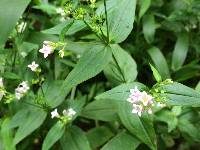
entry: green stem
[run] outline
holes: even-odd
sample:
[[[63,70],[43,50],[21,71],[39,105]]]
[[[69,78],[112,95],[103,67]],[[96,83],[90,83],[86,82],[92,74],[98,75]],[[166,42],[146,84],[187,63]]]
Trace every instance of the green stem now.
[[[104,0],[104,6],[105,12],[106,20],[107,34],[107,43],[109,43],[110,42],[109,35],[108,20],[108,18],[107,9],[106,0]]]

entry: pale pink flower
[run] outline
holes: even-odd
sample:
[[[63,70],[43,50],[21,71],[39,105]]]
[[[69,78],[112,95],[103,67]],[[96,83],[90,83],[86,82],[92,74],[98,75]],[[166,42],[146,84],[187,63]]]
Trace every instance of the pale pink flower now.
[[[137,114],[138,114],[140,117],[143,111],[143,107],[140,105],[133,104],[132,106],[133,108],[132,109],[132,113]]]
[[[23,82],[19,84],[17,88],[15,90],[15,96],[18,100],[22,98],[27,92],[30,88],[29,89],[28,82],[27,81],[23,81]]]
[[[39,50],[39,52],[44,54],[44,58],[47,58],[49,54],[53,53],[53,51],[54,51],[50,41],[45,41],[44,40],[42,49]]]
[[[71,118],[76,114],[75,110],[72,108],[67,109],[69,110],[63,110],[63,115],[67,116]]]

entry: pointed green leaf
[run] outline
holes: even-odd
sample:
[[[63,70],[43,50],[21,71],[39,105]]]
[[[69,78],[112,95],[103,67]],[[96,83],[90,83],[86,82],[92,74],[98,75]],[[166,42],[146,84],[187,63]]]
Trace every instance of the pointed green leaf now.
[[[149,146],[152,150],[156,150],[156,137],[151,117],[145,114],[140,117],[136,114],[133,114],[132,111],[132,107],[130,103],[126,101],[124,101],[119,107],[119,115],[123,125],[128,129],[130,133],[131,133],[139,139],[144,143]]]
[[[113,138],[100,149],[103,150],[135,150],[138,146],[140,143],[140,141],[131,135],[127,132],[122,132],[120,133]]]
[[[105,67],[108,64],[112,57],[111,58],[112,54],[111,49],[110,47],[99,44],[97,44],[86,51],[80,59],[78,63],[75,67],[69,74],[63,83],[57,90],[58,91],[55,96],[51,97],[50,100],[55,102],[54,103],[51,107],[55,107],[59,105],[64,99],[66,95],[67,95],[71,88],[93,77],[100,73]]]
[[[67,129],[65,134],[64,135],[61,139],[61,145],[63,150],[91,150],[89,143],[85,134],[81,129],[75,126],[71,126],[71,127]]]
[[[140,5],[139,18],[140,20],[142,17],[148,9],[149,8],[151,4],[151,0],[141,0],[143,1],[139,1]]]
[[[51,148],[62,136],[64,134],[65,130],[64,124],[61,122],[59,121],[50,129],[45,138],[42,146],[42,150],[47,150]]]
[[[21,16],[28,5],[30,1],[31,0],[0,0],[0,33],[1,36],[0,41],[0,47],[3,46],[7,39],[10,34],[14,28],[18,20]]]

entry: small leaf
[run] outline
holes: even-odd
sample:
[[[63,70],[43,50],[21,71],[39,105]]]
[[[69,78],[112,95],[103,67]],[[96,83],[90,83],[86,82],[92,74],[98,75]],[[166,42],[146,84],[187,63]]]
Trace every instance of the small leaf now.
[[[186,58],[189,46],[189,37],[187,33],[182,33],[178,35],[178,39],[175,46],[172,57],[172,68],[173,70],[177,70],[180,69],[184,62]]]
[[[156,69],[155,67],[150,64],[151,69],[153,73],[153,75],[157,82],[163,81],[162,80],[162,79],[160,75]]]
[[[148,9],[149,8],[151,4],[151,0],[141,0],[143,1],[139,1],[140,5],[139,18],[140,20],[142,17]]]
[[[61,122],[59,121],[50,129],[45,138],[42,146],[42,150],[47,150],[49,149],[61,138],[65,131],[64,124]]]
[[[126,132],[122,132],[120,133],[113,138],[100,149],[103,150],[135,150],[138,146],[140,143],[140,141],[128,133]]]
[[[155,47],[152,47],[152,48],[148,50],[148,52],[150,56],[153,61],[153,62],[155,65],[155,66],[162,78],[164,80],[171,77],[170,76],[168,65],[165,58],[159,49]]]
[[[152,14],[148,14],[144,16],[143,19],[143,31],[145,39],[147,42],[148,43],[150,44],[151,43],[154,41],[154,37],[156,28],[156,24],[155,22],[154,15]]]
[[[65,134],[64,135],[61,139],[61,145],[63,150],[91,150],[89,143],[85,134],[81,129],[75,126],[71,126],[71,127],[67,129]]]

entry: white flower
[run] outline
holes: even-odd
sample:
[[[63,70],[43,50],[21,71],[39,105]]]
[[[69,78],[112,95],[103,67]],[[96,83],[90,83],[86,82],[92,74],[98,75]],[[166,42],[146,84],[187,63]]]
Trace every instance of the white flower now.
[[[71,118],[76,114],[75,110],[72,108],[67,109],[69,110],[63,110],[63,115],[67,116]]]
[[[57,8],[56,11],[56,13],[60,14],[61,16],[65,16],[65,11],[61,8]]]
[[[3,78],[0,78],[0,101],[2,99],[5,94],[5,92],[3,82]]]
[[[65,54],[64,51],[65,50],[60,50],[59,53],[60,57],[63,58]]]
[[[32,63],[28,65],[28,69],[29,68],[33,71],[35,72],[39,66],[39,65],[35,63],[35,61],[32,62]]]
[[[51,112],[51,118],[56,118],[54,117],[58,118],[61,116],[58,114],[58,113],[56,108],[55,110]]]
[[[142,99],[141,99],[144,106],[146,106],[150,104],[153,104],[153,97],[152,96],[147,94],[147,93],[143,91],[142,93],[143,95],[142,94]]]
[[[23,81],[23,82],[19,84],[17,88],[15,90],[15,96],[18,100],[22,98],[27,92],[30,88],[29,89],[28,82],[27,81]]]
[[[140,117],[143,111],[143,107],[140,105],[133,104],[132,107],[133,107],[132,112],[132,113],[137,114],[138,114]]]
[[[53,48],[50,41],[45,41],[44,40],[42,49],[39,50],[39,52],[44,54],[44,58],[46,58],[49,54],[53,53]]]

